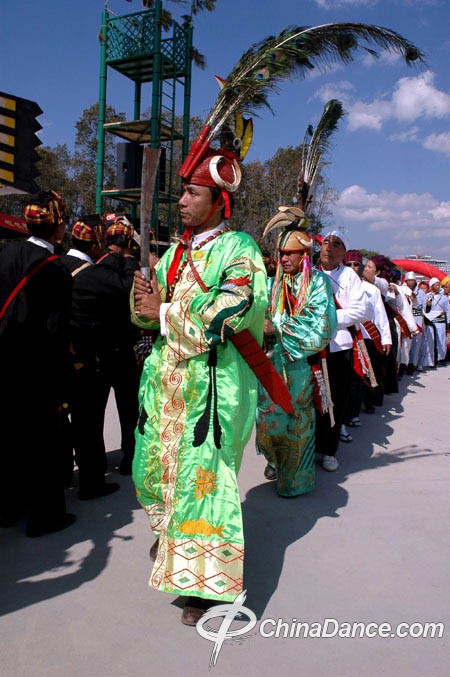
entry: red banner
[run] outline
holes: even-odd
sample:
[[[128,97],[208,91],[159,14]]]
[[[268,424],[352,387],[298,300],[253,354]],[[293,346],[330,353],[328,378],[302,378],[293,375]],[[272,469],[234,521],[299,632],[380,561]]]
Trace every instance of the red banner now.
[[[10,237],[29,236],[29,232],[26,225],[25,220],[0,212],[0,237],[4,237],[6,239]]]

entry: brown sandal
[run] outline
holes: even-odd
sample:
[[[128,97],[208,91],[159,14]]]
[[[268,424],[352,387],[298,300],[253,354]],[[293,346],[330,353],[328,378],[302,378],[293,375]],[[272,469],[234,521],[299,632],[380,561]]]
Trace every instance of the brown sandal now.
[[[204,599],[196,597],[187,597],[185,603],[181,618],[181,622],[186,625],[195,626],[213,603],[211,600]]]

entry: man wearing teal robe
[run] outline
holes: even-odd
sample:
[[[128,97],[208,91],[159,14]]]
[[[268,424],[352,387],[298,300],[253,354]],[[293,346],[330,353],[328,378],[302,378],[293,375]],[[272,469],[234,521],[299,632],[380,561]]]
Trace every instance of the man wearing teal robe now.
[[[280,234],[277,244],[278,259],[277,272],[274,278],[269,279],[269,294],[271,298],[269,317],[265,326],[266,338],[275,342],[270,354],[275,367],[284,377],[292,398],[295,413],[287,414],[270,400],[264,390],[260,387],[257,417],[257,448],[266,458],[273,473],[272,478],[277,479],[277,491],[281,496],[292,497],[314,489],[315,469],[315,435],[314,380],[310,361],[317,361],[317,354],[327,346],[336,325],[336,312],[330,283],[324,274],[310,266],[308,252],[313,242],[305,231],[296,228],[297,218],[293,226],[286,229]],[[321,374],[322,391],[325,385]]]

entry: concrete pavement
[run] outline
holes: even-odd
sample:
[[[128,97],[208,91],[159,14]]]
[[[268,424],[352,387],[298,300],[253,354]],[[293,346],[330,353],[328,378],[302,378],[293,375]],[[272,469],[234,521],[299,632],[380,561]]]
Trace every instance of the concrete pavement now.
[[[448,410],[450,365],[402,380],[400,394],[385,397],[385,406],[373,415],[361,414],[363,427],[351,430],[354,442],[340,445],[340,468],[335,474],[317,470],[316,490],[302,497],[283,499],[276,495],[274,485],[263,479],[264,460],[254,454],[254,440],[249,443],[239,477],[246,533],[246,606],[255,612],[258,622],[243,643],[225,643],[210,674],[221,676],[244,674],[250,676],[309,674],[320,677],[447,675],[450,628],[448,571],[449,559],[449,527],[450,427]],[[1,635],[0,672],[3,677],[97,677],[207,675],[213,643],[199,636],[195,629],[180,625],[177,598],[148,589],[150,536],[144,512],[137,506],[130,477],[120,477],[113,469],[120,459],[115,411],[111,404],[106,431],[112,479],[121,482],[120,492],[98,500],[78,502],[75,489],[69,492],[69,509],[79,515],[76,524],[66,531],[36,539],[26,539],[23,524],[0,532],[0,629]],[[446,625],[443,638],[357,637],[261,637],[260,626],[265,619],[322,623],[327,619],[345,622],[401,623],[442,622]]]

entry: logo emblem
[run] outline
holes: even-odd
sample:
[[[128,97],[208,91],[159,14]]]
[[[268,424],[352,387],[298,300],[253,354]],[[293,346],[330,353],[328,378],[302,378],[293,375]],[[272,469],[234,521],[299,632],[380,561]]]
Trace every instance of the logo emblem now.
[[[246,592],[245,590],[235,598],[234,602],[215,606],[205,613],[197,623],[196,628],[198,633],[204,638],[214,643],[210,661],[210,668],[216,664],[219,653],[225,640],[229,639],[234,640],[239,637],[243,640],[250,635],[243,635],[253,629],[257,622],[256,616],[253,611],[243,605],[246,599]],[[223,617],[223,619],[217,631],[204,626],[210,619]],[[234,619],[240,620],[243,616],[247,616],[248,622],[242,627],[235,630],[229,630]]]

